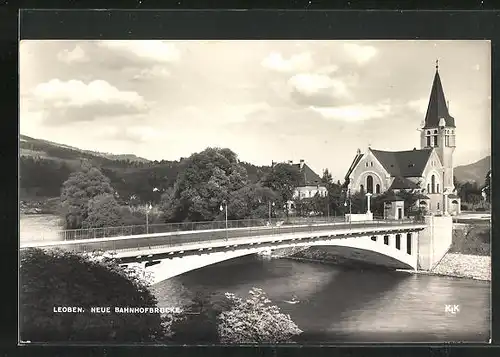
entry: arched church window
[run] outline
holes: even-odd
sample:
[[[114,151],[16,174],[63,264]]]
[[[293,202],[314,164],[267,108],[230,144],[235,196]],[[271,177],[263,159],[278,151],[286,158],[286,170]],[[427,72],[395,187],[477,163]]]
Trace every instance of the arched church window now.
[[[426,136],[426,146],[429,147],[431,146],[431,138],[428,134],[428,136]]]
[[[435,183],[436,185],[435,179],[435,175],[432,175],[431,180],[431,187],[432,191],[430,192],[435,193],[435,186],[436,188]]]
[[[426,133],[426,135],[430,135],[430,131],[428,130]]]
[[[433,130],[435,131],[432,133],[437,134],[437,130]]]
[[[439,182],[436,186],[436,192],[439,193],[440,191]]]
[[[367,163],[366,161],[365,166],[368,167],[368,162]]]
[[[427,185],[427,192],[430,193],[431,193],[430,186],[429,182]]]
[[[376,193],[379,194],[380,192],[380,184],[376,184]]]
[[[368,175],[366,180],[367,190],[368,193],[373,193],[373,177],[370,175]]]
[[[433,146],[437,147],[438,145],[438,139],[437,135],[434,135],[433,138]]]
[[[373,162],[370,162],[370,166],[373,167]]]

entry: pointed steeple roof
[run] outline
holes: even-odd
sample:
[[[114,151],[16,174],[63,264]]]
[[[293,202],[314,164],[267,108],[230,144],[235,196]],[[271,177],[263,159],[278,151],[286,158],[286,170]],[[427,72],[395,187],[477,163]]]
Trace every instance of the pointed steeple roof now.
[[[453,117],[449,114],[447,105],[439,74],[438,67],[438,61],[436,61],[436,71],[432,87],[427,111],[425,119],[424,129],[430,128],[434,128],[438,127],[440,119],[443,118],[445,119],[446,126],[455,128],[455,121]]]

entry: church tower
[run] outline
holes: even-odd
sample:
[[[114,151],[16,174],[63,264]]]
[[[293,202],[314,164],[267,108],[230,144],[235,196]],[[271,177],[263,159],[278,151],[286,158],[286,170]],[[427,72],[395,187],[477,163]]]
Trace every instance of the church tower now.
[[[443,177],[442,187],[449,193],[454,192],[453,175],[453,154],[455,150],[455,137],[456,131],[455,120],[449,113],[448,103],[446,101],[439,74],[438,60],[436,62],[436,70],[432,87],[428,106],[423,126],[421,130],[421,148],[434,148],[440,159],[444,169],[442,173]]]

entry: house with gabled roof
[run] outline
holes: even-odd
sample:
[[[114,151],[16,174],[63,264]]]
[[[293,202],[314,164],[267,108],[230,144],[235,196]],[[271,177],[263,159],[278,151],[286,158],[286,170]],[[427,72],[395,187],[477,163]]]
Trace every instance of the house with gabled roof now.
[[[327,188],[323,184],[320,176],[305,163],[305,160],[301,159],[298,164],[291,161],[285,162],[288,164],[296,167],[299,173],[299,180],[297,185],[294,190],[293,197],[294,201],[295,199],[312,198],[317,194],[321,197],[326,197],[327,193]],[[272,165],[278,164],[273,162]]]
[[[453,154],[455,150],[455,137],[456,131],[455,120],[449,113],[442,86],[437,63],[436,70],[432,87],[427,111],[421,130],[421,140],[419,149],[415,148],[404,151],[386,151],[369,148],[363,154],[359,148],[345,177],[346,185],[350,192],[364,192],[376,195],[390,190],[396,192],[403,190],[419,193],[419,204],[426,206],[427,211],[431,213],[458,214],[460,210],[460,200],[457,195],[453,182]]]
[[[289,210],[293,211],[295,206],[295,201],[308,198],[312,198],[318,195],[321,197],[326,197],[328,193],[326,186],[322,182],[321,177],[304,162],[306,161],[302,159],[297,163],[293,163],[293,161],[289,161],[286,163],[297,168],[300,176],[296,187],[294,189],[293,195],[291,201],[287,202],[287,206]],[[272,165],[278,164],[273,161]]]

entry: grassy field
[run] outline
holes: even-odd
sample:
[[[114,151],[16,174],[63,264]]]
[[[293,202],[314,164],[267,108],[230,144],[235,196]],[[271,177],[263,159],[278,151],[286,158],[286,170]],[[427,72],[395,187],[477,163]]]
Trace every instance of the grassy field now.
[[[468,224],[461,226],[456,226],[453,231],[453,239],[450,253],[456,253],[473,255],[488,256],[490,255],[491,231],[491,224],[487,221],[480,221],[478,222],[467,222]]]

